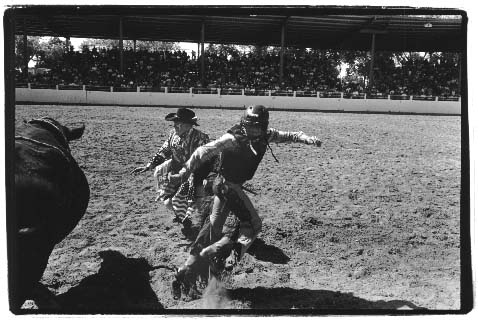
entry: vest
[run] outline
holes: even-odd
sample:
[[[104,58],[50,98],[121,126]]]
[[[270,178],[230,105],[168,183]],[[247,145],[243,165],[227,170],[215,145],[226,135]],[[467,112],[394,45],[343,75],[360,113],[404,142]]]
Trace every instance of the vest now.
[[[267,149],[267,142],[265,137],[252,142],[242,131],[240,125],[236,125],[227,131],[227,132],[233,135],[239,144],[239,148],[222,152],[221,159],[221,173],[226,180],[234,183],[241,184],[248,180],[252,179]],[[253,147],[257,154],[257,155],[252,151],[250,145]]]

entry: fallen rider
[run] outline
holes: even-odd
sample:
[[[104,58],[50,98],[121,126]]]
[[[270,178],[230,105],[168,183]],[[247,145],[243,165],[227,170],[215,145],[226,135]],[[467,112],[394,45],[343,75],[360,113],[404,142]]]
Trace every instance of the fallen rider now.
[[[297,142],[314,145],[320,147],[322,142],[315,136],[309,136],[300,131],[296,132],[281,131],[268,127],[269,121],[269,112],[263,105],[254,105],[246,108],[239,124],[234,126],[218,139],[200,147],[194,152],[177,175],[169,175],[169,180],[182,182],[186,181],[192,171],[193,172],[203,164],[215,157],[219,157],[220,161],[219,172],[214,185],[214,198],[210,216],[210,245],[195,251],[191,251],[191,255],[178,271],[176,283],[183,281],[189,282],[189,276],[202,274],[193,270],[202,266],[202,262],[214,257],[231,245],[232,239],[224,236],[223,226],[231,210],[235,214],[241,223],[238,240],[241,245],[239,250],[238,259],[241,259],[261,231],[262,221],[243,189],[244,182],[252,179],[270,143]]]

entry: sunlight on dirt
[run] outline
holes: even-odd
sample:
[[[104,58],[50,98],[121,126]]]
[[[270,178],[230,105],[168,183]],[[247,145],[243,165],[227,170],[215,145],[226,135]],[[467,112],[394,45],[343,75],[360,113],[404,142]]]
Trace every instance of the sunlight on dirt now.
[[[213,282],[203,298],[191,301],[175,300],[171,292],[172,272],[167,269],[145,270],[145,264],[179,266],[187,259],[189,241],[183,237],[180,224],[173,222],[173,214],[156,201],[152,171],[132,177],[129,172],[137,166],[144,165],[161,145],[172,126],[163,117],[177,108],[33,105],[16,107],[16,122],[40,116],[50,116],[62,122],[85,122],[86,130],[81,140],[71,143],[72,153],[85,173],[90,185],[91,197],[86,214],[69,236],[54,248],[42,280],[51,292],[62,298],[67,305],[86,311],[110,306],[145,311],[168,309],[200,309],[212,307],[255,309],[422,309],[460,309],[460,196],[461,172],[460,117],[451,116],[377,115],[271,111],[270,126],[282,130],[295,130],[318,136],[324,142],[321,148],[295,144],[271,144],[279,163],[267,152],[250,184],[259,195],[249,195],[263,221],[263,229],[254,245],[229,275],[221,281]],[[241,110],[195,109],[201,130],[217,138],[240,119]],[[114,248],[114,260],[106,263],[99,253]]]

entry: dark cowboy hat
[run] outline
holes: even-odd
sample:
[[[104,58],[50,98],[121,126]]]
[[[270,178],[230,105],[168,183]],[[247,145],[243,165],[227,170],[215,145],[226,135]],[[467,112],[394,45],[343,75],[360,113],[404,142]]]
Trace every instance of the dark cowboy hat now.
[[[179,121],[192,124],[198,126],[197,119],[194,112],[191,110],[187,108],[178,108],[177,112],[175,113],[170,113],[166,115],[165,120],[170,121]]]

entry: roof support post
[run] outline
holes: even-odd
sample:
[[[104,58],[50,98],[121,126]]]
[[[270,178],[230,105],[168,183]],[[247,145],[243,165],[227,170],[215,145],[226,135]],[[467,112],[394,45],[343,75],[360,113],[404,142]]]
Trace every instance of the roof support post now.
[[[372,89],[374,80],[374,68],[375,50],[375,40],[376,34],[372,32],[371,54],[370,66],[369,77],[369,87],[368,85],[369,91]]]
[[[133,52],[136,52],[136,39],[133,39]]]
[[[123,74],[123,69],[124,71],[123,64],[123,19],[121,16],[119,19],[119,45],[120,63],[120,73]]]
[[[70,50],[70,37],[68,36],[66,37],[65,38],[65,46],[66,52],[69,52]]]
[[[28,64],[29,60],[28,51],[28,44],[26,26],[26,19],[23,19],[23,60],[22,73],[25,78],[27,81],[28,83]]]
[[[205,30],[205,22],[203,21],[201,25],[201,34],[200,38],[201,48],[201,60],[200,62],[201,66],[200,70],[201,78],[201,83],[202,87],[205,87],[205,63],[204,50]]]
[[[280,59],[280,70],[279,79],[280,85],[282,84],[283,80],[284,59],[284,55],[285,37],[285,26],[286,22],[285,21],[282,25],[281,30],[281,40]]]
[[[461,96],[461,91],[462,85],[461,87],[462,81],[462,53],[461,51],[457,53],[458,57],[458,64],[459,68],[458,83],[458,92],[455,94]]]

